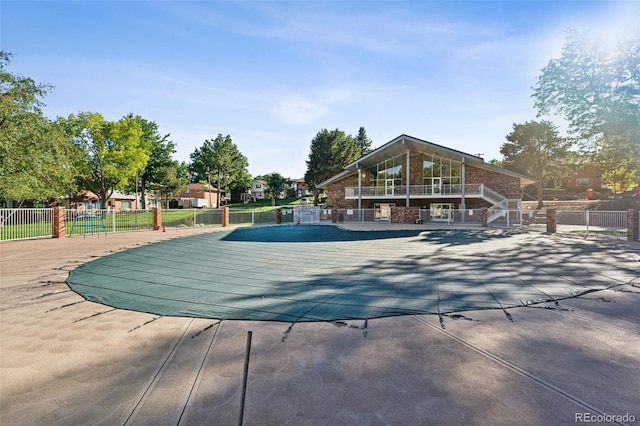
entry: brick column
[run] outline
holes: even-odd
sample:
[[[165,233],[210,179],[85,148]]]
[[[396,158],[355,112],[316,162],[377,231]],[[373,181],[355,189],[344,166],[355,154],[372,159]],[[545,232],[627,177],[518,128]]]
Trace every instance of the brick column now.
[[[280,208],[277,208],[275,212],[275,220],[276,224],[281,224],[281,217],[282,213]]]
[[[638,241],[640,236],[639,225],[639,218],[640,212],[635,209],[629,209],[627,212],[627,239],[633,241]]]
[[[481,213],[481,226],[484,227],[488,227],[488,209],[486,208],[482,208]]]
[[[547,209],[546,212],[546,228],[548,233],[556,233],[557,227],[557,211],[554,209]]]
[[[227,207],[223,207],[222,210],[222,226],[225,227],[229,226],[229,208]]]
[[[52,238],[62,238],[66,237],[65,208],[60,206],[52,208]]]
[[[337,223],[337,210],[338,209],[334,208],[331,210],[332,216],[332,223]]]
[[[162,209],[158,206],[153,208],[152,212],[153,216],[153,222],[152,229],[155,230],[159,230],[162,226],[162,213],[161,215]]]

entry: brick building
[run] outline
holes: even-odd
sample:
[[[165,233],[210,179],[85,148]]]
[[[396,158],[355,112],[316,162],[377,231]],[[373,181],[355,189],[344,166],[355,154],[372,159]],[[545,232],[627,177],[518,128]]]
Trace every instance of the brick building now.
[[[375,220],[390,220],[394,222],[406,222],[414,220],[419,209],[430,209],[432,219],[448,216],[452,209],[477,209],[485,207],[491,209],[490,214],[498,217],[506,209],[520,208],[521,188],[536,181],[532,178],[488,164],[480,157],[462,152],[406,135],[401,135],[345,167],[343,171],[320,184],[327,192],[327,207],[339,209],[375,209]]]

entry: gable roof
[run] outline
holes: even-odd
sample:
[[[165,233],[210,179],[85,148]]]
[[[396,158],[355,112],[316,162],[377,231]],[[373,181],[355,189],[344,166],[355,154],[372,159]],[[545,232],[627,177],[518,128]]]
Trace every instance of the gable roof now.
[[[528,176],[527,176],[501,168],[485,162],[483,158],[417,138],[403,134],[388,142],[346,166],[343,171],[338,174],[319,184],[318,187],[324,187],[329,184],[343,178],[357,173],[358,169],[365,169],[392,157],[406,153],[407,150],[426,153],[432,153],[444,158],[454,159],[458,161],[464,158],[465,164],[514,177],[520,179],[520,185],[525,186],[538,181]]]

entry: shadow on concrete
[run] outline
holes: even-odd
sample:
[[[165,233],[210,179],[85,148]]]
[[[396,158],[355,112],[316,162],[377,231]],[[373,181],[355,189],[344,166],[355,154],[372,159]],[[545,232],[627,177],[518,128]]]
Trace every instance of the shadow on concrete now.
[[[582,294],[624,284],[640,276],[640,272],[623,248],[608,248],[604,255],[597,244],[587,241],[491,230],[483,231],[429,231],[415,238],[415,230],[408,239],[398,230],[395,238],[367,239],[366,235],[379,232],[351,232],[324,226],[297,226],[242,229],[229,233],[207,234],[148,245],[107,256],[85,264],[71,272],[67,282],[72,289],[89,300],[118,308],[161,315],[232,320],[251,320],[297,322],[329,321],[417,314],[451,313],[482,309],[503,309],[561,300]],[[291,235],[314,244],[304,245],[282,243],[267,250],[261,244],[265,239],[275,243]]]

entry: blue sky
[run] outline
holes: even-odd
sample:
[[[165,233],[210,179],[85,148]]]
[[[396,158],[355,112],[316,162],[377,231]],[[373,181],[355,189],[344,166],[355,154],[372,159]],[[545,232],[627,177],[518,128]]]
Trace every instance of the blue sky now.
[[[567,27],[593,28],[607,38],[613,33],[640,33],[640,2],[552,1],[414,1],[410,2],[364,1],[254,1],[57,1],[3,0],[0,4],[0,47],[14,54],[9,70],[56,86],[46,100],[45,114],[52,118],[82,111],[100,112],[107,120],[116,120],[130,112],[156,122],[163,134],[169,133],[177,146],[176,159],[189,162],[189,155],[207,139],[229,134],[249,162],[249,172],[254,175],[276,172],[293,179],[304,175],[311,140],[320,129],[339,129],[355,135],[363,125],[376,148],[403,133],[472,154],[484,154],[485,159],[501,158],[499,149],[513,125],[537,118],[530,90],[547,61],[559,55]]]

